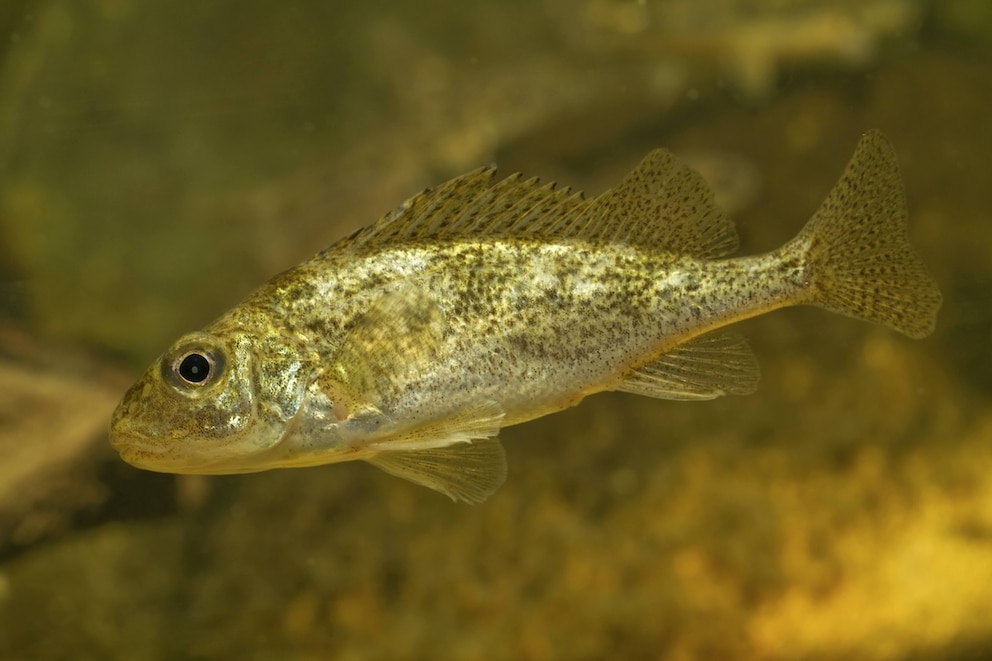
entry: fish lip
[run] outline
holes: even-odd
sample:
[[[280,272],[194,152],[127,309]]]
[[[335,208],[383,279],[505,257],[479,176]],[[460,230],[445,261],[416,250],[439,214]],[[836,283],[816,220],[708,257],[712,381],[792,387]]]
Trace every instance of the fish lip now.
[[[256,472],[266,469],[247,464],[232,462],[230,457],[208,457],[192,455],[170,456],[172,452],[169,446],[158,443],[150,443],[147,439],[137,435],[112,432],[110,443],[124,462],[136,468],[153,472],[180,475],[226,475]]]
[[[117,452],[123,461],[135,467],[150,470],[159,470],[148,463],[149,458],[152,461],[166,453],[164,449],[145,442],[134,436],[111,432],[110,444]]]
[[[123,429],[116,425],[112,425],[110,431],[110,446],[117,451],[121,459],[134,467],[155,472],[169,473],[192,472],[186,466],[180,465],[175,461],[168,459],[169,447],[160,441],[152,442],[142,434],[136,434],[129,430],[125,424]]]
[[[154,446],[134,439],[128,439],[127,441],[111,443],[123,461],[136,468],[160,473],[193,475],[198,474],[206,475],[217,474],[223,474],[228,471],[217,470],[216,466],[223,463],[223,460],[203,461],[179,461],[168,458],[168,449]]]
[[[144,434],[136,433],[135,428],[121,412],[120,406],[112,417],[108,432],[110,445],[123,456],[137,452],[147,454],[163,454],[164,449],[148,442]]]
[[[154,437],[136,431],[134,426],[125,418],[114,417],[109,432],[109,439],[111,447],[116,450],[122,460],[136,468],[163,473],[196,473],[201,471],[190,469],[196,466],[205,466],[206,462],[199,463],[181,462],[169,457],[171,450],[165,434]]]

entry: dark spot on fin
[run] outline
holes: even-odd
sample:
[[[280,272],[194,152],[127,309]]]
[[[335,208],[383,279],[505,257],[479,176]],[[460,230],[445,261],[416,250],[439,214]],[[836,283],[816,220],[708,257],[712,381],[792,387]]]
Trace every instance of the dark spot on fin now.
[[[665,399],[682,400],[700,400],[711,399],[727,394],[744,395],[752,393],[756,388],[760,373],[756,358],[744,338],[736,333],[727,331],[716,331],[691,340],[683,344],[627,375],[614,389],[635,394]]]

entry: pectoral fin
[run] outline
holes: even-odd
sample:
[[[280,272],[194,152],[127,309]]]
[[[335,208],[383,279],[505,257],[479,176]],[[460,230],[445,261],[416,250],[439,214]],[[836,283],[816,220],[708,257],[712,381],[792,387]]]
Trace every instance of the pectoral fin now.
[[[392,402],[401,395],[405,383],[410,377],[427,369],[434,360],[444,334],[444,320],[433,296],[419,281],[407,281],[398,284],[381,295],[356,321],[335,353],[331,367],[320,377],[320,386],[337,407],[336,414],[341,418],[346,417],[351,411],[370,406],[387,410]]]
[[[760,373],[756,358],[744,338],[736,333],[719,331],[696,338],[676,347],[652,362],[636,369],[625,377],[614,389],[621,391],[658,398],[678,400],[700,400],[711,399],[727,394],[751,394],[756,388]]]

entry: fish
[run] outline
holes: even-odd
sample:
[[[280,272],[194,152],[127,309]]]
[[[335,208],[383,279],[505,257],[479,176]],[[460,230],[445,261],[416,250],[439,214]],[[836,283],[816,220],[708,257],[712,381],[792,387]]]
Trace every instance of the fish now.
[[[498,431],[574,406],[591,394],[611,390],[670,400],[701,400],[753,393],[759,378],[757,359],[744,338],[727,325],[787,306],[808,305],[882,325],[915,339],[931,334],[942,299],[940,291],[908,239],[906,195],[893,146],[880,131],[865,133],[837,183],[797,236],[771,253],[737,257],[737,231],[700,175],[667,150],[654,149],[615,187],[595,197],[517,174],[496,181],[494,167],[480,168],[419,193],[385,216],[271,280],[203,329],[181,336],[126,393],[112,416],[108,438],[123,460],[142,469],[183,474],[231,474],[359,460],[468,504],[482,502],[504,483],[508,467]]]

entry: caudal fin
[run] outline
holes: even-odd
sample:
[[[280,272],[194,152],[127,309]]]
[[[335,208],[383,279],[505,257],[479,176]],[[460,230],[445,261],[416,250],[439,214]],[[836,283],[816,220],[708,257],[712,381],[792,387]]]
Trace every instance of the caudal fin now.
[[[928,274],[922,261],[909,243],[906,224],[907,215],[905,192],[892,145],[880,131],[872,130],[862,138],[845,171],[826,199],[798,237],[796,243],[805,247],[811,287],[808,302],[834,312],[882,324],[913,338],[925,337],[932,332],[942,297],[935,282]]]

